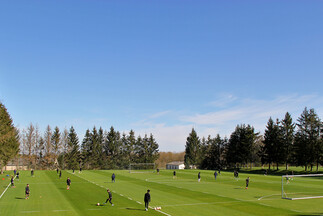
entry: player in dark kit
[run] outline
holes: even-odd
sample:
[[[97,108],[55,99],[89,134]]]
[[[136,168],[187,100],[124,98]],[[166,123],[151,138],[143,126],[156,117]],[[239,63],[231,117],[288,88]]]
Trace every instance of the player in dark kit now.
[[[62,174],[61,169],[59,173],[59,178],[61,178]]]
[[[217,172],[215,170],[214,175],[216,181],[217,176]]]
[[[71,181],[69,177],[68,176],[66,183],[67,181],[67,190],[69,190],[70,189]]]
[[[115,174],[113,173],[111,177],[112,178],[112,182],[115,182]]]
[[[250,178],[248,177],[246,180],[246,188],[244,189],[248,189],[248,185],[249,185]]]
[[[176,177],[176,171],[174,171],[173,174],[173,179],[177,178]]]
[[[29,185],[28,183],[25,189],[25,199],[29,199],[30,189],[29,190]]]
[[[106,204],[109,200],[109,202],[113,207],[114,205],[112,202],[112,195],[110,190],[108,189],[107,188],[108,196],[108,197],[104,204]]]
[[[12,175],[11,180],[11,187],[15,187],[14,184],[14,177]]]
[[[149,203],[151,200],[150,194],[150,190],[147,190],[147,193],[145,193],[144,198],[145,205],[145,209],[147,212],[149,207]]]
[[[200,182],[201,176],[199,171],[198,176],[198,182]]]

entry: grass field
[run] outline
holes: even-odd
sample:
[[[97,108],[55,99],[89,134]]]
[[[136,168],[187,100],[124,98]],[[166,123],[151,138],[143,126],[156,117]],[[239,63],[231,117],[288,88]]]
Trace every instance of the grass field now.
[[[323,199],[293,200],[281,199],[281,176],[266,176],[258,174],[240,173],[238,180],[234,179],[232,172],[222,172],[215,181],[213,171],[201,171],[201,182],[197,181],[197,170],[177,170],[177,179],[173,179],[172,170],[161,170],[159,176],[155,173],[130,173],[124,170],[113,171],[109,170],[90,171],[86,170],[81,173],[68,171],[63,171],[61,180],[55,171],[35,171],[35,176],[31,178],[30,171],[20,171],[20,180],[15,180],[16,187],[5,190],[10,182],[10,177],[1,174],[0,193],[0,215],[8,216],[13,215],[66,215],[70,216],[77,215],[165,215],[183,215],[187,216],[192,215],[272,215],[323,215]],[[310,183],[293,181],[287,187],[294,187],[295,192],[304,191],[314,188],[316,192],[323,194],[323,178]],[[143,198],[147,189],[151,189],[151,207],[162,206],[160,212],[149,208],[148,212],[144,211]],[[114,207],[109,204],[96,206],[98,202],[103,204],[107,197],[106,187],[112,191]],[[24,189],[27,183],[30,184],[30,199],[25,200]],[[66,190],[66,180],[69,176],[72,182],[70,190]],[[245,178],[250,175],[249,189],[245,190]],[[111,176],[114,171],[116,175],[116,182],[111,184]],[[14,172],[7,172],[10,176]]]

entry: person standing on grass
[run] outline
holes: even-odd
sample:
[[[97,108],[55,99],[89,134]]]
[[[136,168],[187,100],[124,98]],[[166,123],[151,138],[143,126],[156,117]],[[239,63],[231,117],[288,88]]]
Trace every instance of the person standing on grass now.
[[[244,189],[248,189],[249,181],[250,181],[250,177],[247,177],[246,182],[246,188]]]
[[[11,180],[11,187],[15,188],[13,187],[15,187],[14,184],[14,177],[12,175]]]
[[[201,176],[199,171],[198,176],[198,182],[200,182]]]
[[[159,168],[157,168],[157,174],[159,174]]]
[[[67,181],[67,190],[69,190],[70,189],[71,181],[69,177],[68,176],[66,183]]]
[[[173,179],[177,178],[176,177],[176,171],[174,169],[173,175]]]
[[[56,170],[58,175],[59,169],[57,168]]]
[[[32,178],[34,175],[34,171],[35,170],[31,169],[31,174]]]
[[[215,170],[214,175],[216,181],[217,176],[217,172]]]
[[[30,191],[29,185],[28,183],[25,189],[25,199],[29,199]]]
[[[108,189],[107,188],[108,196],[108,197],[104,204],[105,204],[109,201],[112,206],[114,206],[114,204],[112,202],[112,195],[110,190]]]
[[[16,177],[19,182],[19,172],[18,170]]]
[[[150,191],[148,188],[147,193],[145,193],[144,198],[145,205],[145,209],[147,212],[149,207],[149,203],[151,200]]]
[[[113,173],[111,177],[112,178],[112,182],[115,183],[115,174]]]

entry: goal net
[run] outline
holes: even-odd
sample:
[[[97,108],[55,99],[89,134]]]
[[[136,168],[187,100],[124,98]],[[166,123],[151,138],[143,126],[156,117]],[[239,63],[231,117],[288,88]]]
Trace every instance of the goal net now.
[[[155,172],[156,165],[154,164],[156,163],[133,163],[129,165],[129,173],[140,173]]]
[[[283,199],[295,200],[300,199],[302,199],[323,198],[323,174],[310,174],[306,175],[283,175],[281,181],[281,195]]]

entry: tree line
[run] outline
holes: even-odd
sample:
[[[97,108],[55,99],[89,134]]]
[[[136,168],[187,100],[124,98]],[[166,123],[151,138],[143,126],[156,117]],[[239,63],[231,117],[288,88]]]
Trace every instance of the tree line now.
[[[30,124],[27,129],[22,131],[21,136],[21,153],[26,160],[27,158],[28,167],[39,169],[54,168],[58,167],[62,169],[124,169],[129,167],[130,163],[152,163],[158,158],[159,152],[159,146],[152,134],[136,137],[135,133],[132,129],[128,134],[116,131],[112,125],[109,131],[104,131],[101,127],[97,130],[94,126],[92,130],[86,130],[83,140],[80,142],[73,126],[68,130],[61,131],[57,126],[52,131],[50,126],[47,127],[43,135],[39,135],[39,129],[32,124]]]
[[[285,164],[286,168],[290,165],[303,166],[307,172],[308,166],[312,172],[314,165],[318,171],[319,166],[323,164],[323,124],[314,109],[309,109],[305,108],[295,124],[291,116],[287,111],[283,120],[276,119],[275,121],[270,117],[266,126],[264,135],[260,135],[260,133],[255,131],[254,126],[242,124],[237,126],[230,136],[230,138],[224,137],[222,139],[218,133],[214,139],[210,135],[206,138],[202,136],[201,140],[193,128],[186,141],[184,161],[186,168],[195,167],[203,169],[221,169],[227,167],[232,167],[237,168],[254,164],[264,165],[268,164],[270,169],[271,165],[275,165],[277,170],[280,164]]]

